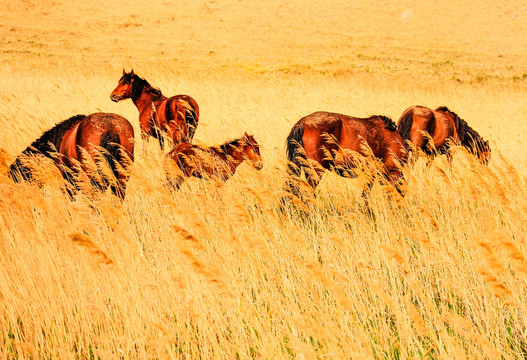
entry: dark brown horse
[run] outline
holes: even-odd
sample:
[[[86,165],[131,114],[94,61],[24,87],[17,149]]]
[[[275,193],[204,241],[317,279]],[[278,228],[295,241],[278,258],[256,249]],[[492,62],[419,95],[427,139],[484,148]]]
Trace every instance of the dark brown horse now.
[[[396,188],[400,192],[400,183],[402,179],[401,164],[405,163],[407,155],[403,140],[397,131],[395,123],[390,119],[384,116],[374,116],[367,118],[357,118],[336,113],[322,112],[316,112],[301,119],[294,125],[287,138],[286,145],[286,153],[290,162],[289,172],[299,178],[303,169],[306,175],[308,184],[315,190],[319,183],[321,176],[325,170],[332,170],[342,176],[354,176],[353,172],[368,158],[380,160],[382,164],[378,169]],[[297,186],[293,182],[287,186],[287,190],[298,196],[299,192]]]
[[[208,147],[203,147],[188,143],[180,143],[171,151],[166,155],[169,161],[167,171],[167,177],[171,186],[178,189],[187,178],[192,176],[197,178],[216,177],[223,181],[229,179],[235,172],[237,167],[245,160],[249,160],[257,170],[263,169],[263,164],[259,146],[254,137],[245,133],[243,138],[233,140],[218,146]]]
[[[106,190],[109,186],[112,192],[122,200],[124,200],[127,182],[129,177],[127,169],[134,157],[134,135],[133,128],[129,121],[120,115],[108,113],[95,113],[88,115],[76,115],[56,125],[45,132],[19,155],[10,167],[10,177],[16,182],[23,180],[30,181],[34,180],[32,162],[37,156],[44,156],[52,159],[61,172],[64,178],[70,182],[75,187],[79,173],[84,172],[88,177],[95,188]],[[102,172],[95,173],[89,164],[92,160],[96,162],[103,156],[116,179],[112,179]],[[75,189],[68,188],[72,196]]]
[[[488,164],[490,159],[491,151],[488,140],[486,141],[462,119],[456,114],[444,106],[432,110],[426,107],[416,105],[405,110],[398,121],[398,130],[404,141],[410,141],[416,148],[421,149],[428,155],[433,155],[435,151],[449,155],[449,147],[453,144],[460,144],[466,148],[480,160],[484,164]],[[432,143],[429,143],[431,138]]]
[[[115,102],[130,98],[138,109],[141,132],[143,139],[149,136],[157,138],[163,150],[164,146],[163,131],[176,144],[183,142],[190,142],[194,135],[199,119],[199,108],[197,103],[192,97],[185,95],[178,95],[168,98],[162,94],[160,90],[151,86],[146,80],[134,74],[133,70],[127,74],[123,68],[123,74],[119,81],[117,86],[112,92],[110,96],[111,100]]]

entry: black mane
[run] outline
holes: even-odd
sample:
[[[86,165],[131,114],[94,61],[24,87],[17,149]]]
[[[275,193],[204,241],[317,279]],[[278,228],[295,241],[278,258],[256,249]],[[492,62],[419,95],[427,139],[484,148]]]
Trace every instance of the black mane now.
[[[155,99],[163,96],[161,90],[150,85],[146,79],[142,78],[135,74],[127,73],[120,78],[119,82],[123,81],[128,82],[133,80],[132,93],[131,97],[133,101],[139,99],[143,90],[143,89],[148,92],[153,94]]]
[[[445,106],[441,106],[436,109],[438,111],[448,112],[454,116],[454,121],[458,134],[461,144],[474,154],[478,156],[482,153],[487,153],[490,155],[491,150],[488,142],[481,137],[477,131],[470,127],[466,121],[462,119],[455,113]]]
[[[87,115],[76,115],[59,123],[50,129],[46,131],[20,154],[16,158],[14,162],[10,166],[9,176],[13,181],[18,182],[22,180],[31,181],[32,177],[32,170],[24,164],[24,157],[30,155],[41,154],[49,158],[53,158],[53,154],[59,150],[62,139],[67,131],[71,129],[75,125],[84,119]]]
[[[241,143],[243,140],[242,138],[238,138],[227,142],[218,146],[215,146],[219,151],[226,154],[234,147],[234,148],[238,148]]]
[[[378,120],[382,120],[384,122],[385,126],[385,128],[391,131],[397,131],[397,127],[394,121],[390,118],[386,116],[382,115],[374,115],[367,119],[374,120],[374,119]]]
[[[451,113],[454,117],[454,121],[459,138],[462,145],[472,147],[476,141],[476,143],[482,142],[484,141],[477,131],[470,127],[466,121],[462,119],[455,113],[445,106],[441,106],[436,109],[436,111],[441,111]]]
[[[65,133],[69,130],[76,124],[84,119],[87,115],[76,115],[57,124],[53,127],[45,132],[36,140],[21,153],[24,154],[33,154],[39,152],[49,157],[51,153],[56,152]]]

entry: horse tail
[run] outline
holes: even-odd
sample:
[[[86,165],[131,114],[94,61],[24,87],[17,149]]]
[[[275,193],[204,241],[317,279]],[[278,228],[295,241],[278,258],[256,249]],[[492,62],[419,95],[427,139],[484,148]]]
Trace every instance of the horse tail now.
[[[401,136],[404,142],[405,141],[410,140],[411,129],[413,124],[413,112],[411,111],[406,111],[399,120],[398,122],[397,129]]]
[[[194,136],[198,123],[198,117],[194,109],[189,108],[185,108],[185,124],[188,130],[188,135],[189,143]]]
[[[8,177],[16,183],[18,183],[24,180],[29,181],[31,180],[31,173],[29,169],[22,165],[22,161],[18,158],[17,158],[14,163],[12,163],[9,167]]]
[[[291,173],[300,176],[301,174],[301,170],[303,166],[302,162],[307,161],[304,150],[303,136],[304,132],[304,126],[302,121],[298,121],[293,127],[287,137],[286,142],[286,154],[289,161],[288,168]],[[300,160],[303,159],[304,161]]]
[[[107,132],[102,135],[99,146],[107,150],[103,154],[104,159],[108,164],[112,172],[117,179],[119,175],[117,169],[116,162],[121,162],[121,151],[120,146],[121,144],[119,135],[113,132]]]

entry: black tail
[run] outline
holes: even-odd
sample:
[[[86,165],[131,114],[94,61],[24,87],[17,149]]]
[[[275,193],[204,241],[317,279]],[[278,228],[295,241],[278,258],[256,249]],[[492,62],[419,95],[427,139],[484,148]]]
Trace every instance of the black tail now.
[[[103,135],[100,142],[99,146],[105,149],[108,152],[104,152],[103,155],[110,168],[116,177],[116,179],[118,174],[117,169],[115,162],[120,162],[121,158],[120,145],[120,140],[119,135],[114,133],[108,132]]]
[[[99,146],[105,149],[107,151],[102,153],[105,160],[108,164],[115,178],[109,181],[103,177],[105,184],[105,188],[110,184],[111,189],[114,194],[120,198],[124,200],[124,190],[119,180],[119,174],[117,168],[116,162],[121,164],[121,158],[120,139],[118,134],[111,132],[106,132],[101,138]]]
[[[193,139],[198,123],[198,119],[197,115],[193,109],[189,109],[187,108],[185,112],[185,123],[187,127],[188,131],[188,138],[189,142]]]
[[[405,142],[409,140],[410,140],[410,136],[411,130],[413,123],[413,114],[411,111],[407,111],[402,117],[399,121],[397,127],[397,129],[400,134],[402,138]]]
[[[288,159],[290,163],[288,166],[290,172],[300,177],[302,166],[300,158],[306,160],[304,149],[303,150],[304,145],[303,140],[304,128],[302,120],[300,120],[294,125],[289,134],[286,140],[286,154]]]

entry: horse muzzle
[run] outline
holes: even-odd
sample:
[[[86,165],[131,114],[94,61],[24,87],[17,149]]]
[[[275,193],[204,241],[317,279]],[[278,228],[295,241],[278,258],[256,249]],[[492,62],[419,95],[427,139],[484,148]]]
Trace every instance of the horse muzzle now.
[[[120,96],[118,94],[114,93],[112,93],[110,97],[110,98],[113,102],[117,102],[121,100]]]

